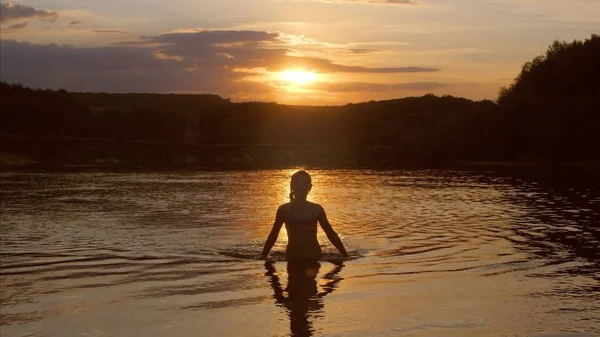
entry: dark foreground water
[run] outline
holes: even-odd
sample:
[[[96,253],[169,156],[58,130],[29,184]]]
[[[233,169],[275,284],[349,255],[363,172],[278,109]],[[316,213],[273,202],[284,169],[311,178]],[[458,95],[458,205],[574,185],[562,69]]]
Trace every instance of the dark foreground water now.
[[[257,260],[279,204],[286,202],[290,170],[242,172],[66,173],[0,173],[1,219],[0,331],[2,336],[475,336],[593,336],[600,333],[600,189],[584,185],[552,187],[532,181],[480,173],[449,171],[312,171],[314,187],[310,199],[325,206],[331,222],[351,251],[352,259],[342,262],[321,231],[318,238],[325,247],[326,261],[312,268],[315,278],[290,269],[282,258],[287,236],[283,230],[273,253],[276,263]]]

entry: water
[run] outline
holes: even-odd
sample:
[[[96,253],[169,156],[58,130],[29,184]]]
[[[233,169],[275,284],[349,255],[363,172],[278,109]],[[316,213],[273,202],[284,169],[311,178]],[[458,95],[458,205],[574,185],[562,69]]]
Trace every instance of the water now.
[[[286,238],[284,229],[273,251],[273,264],[257,260],[279,204],[286,202],[291,170],[235,172],[84,172],[72,173],[0,172],[1,212],[0,324],[2,336],[493,336],[592,336],[600,333],[600,188],[583,185],[548,186],[534,181],[483,173],[451,171],[312,171],[314,187],[309,199],[324,205],[331,222],[353,257],[344,263],[321,231],[318,238],[324,246],[325,261],[313,269],[317,277],[296,277],[282,260]]]

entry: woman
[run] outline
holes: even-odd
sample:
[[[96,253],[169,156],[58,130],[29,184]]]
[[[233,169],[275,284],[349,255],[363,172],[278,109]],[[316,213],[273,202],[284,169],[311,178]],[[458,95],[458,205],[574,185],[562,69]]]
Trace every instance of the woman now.
[[[286,259],[289,261],[319,261],[322,257],[322,253],[321,248],[317,239],[317,222],[319,223],[329,239],[332,243],[344,257],[349,257],[341,240],[328,221],[324,210],[321,205],[310,202],[306,200],[308,194],[312,187],[311,178],[309,174],[305,171],[298,171],[292,175],[290,187],[290,202],[280,206],[277,211],[274,225],[267,239],[262,253],[261,258],[265,259],[276,241],[281,227],[285,223],[289,239],[286,251]]]

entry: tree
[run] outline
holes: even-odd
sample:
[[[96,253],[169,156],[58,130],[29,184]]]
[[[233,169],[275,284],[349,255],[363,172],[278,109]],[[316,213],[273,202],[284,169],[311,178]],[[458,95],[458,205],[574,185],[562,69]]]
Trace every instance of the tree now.
[[[556,41],[549,47],[545,55],[539,56],[524,64],[520,73],[508,88],[502,88],[497,102],[502,112],[501,117],[497,122],[505,151],[513,153],[516,158],[529,158],[552,162],[580,160],[596,160],[600,159],[596,146],[600,143],[600,135],[597,131],[600,127],[600,80],[600,36],[594,34],[588,40],[568,42]]]

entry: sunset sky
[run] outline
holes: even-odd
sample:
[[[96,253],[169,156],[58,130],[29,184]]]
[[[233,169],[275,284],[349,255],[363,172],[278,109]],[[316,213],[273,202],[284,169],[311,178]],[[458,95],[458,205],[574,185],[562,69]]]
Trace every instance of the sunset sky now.
[[[28,0],[1,3],[1,80],[35,87],[62,88],[73,91],[215,93],[237,101],[256,100],[295,104],[335,104],[421,95],[428,93],[457,95],[475,99],[495,99],[501,86],[508,85],[517,74],[522,64],[545,51],[554,40],[584,39],[600,31],[600,0],[244,0],[118,0]]]

